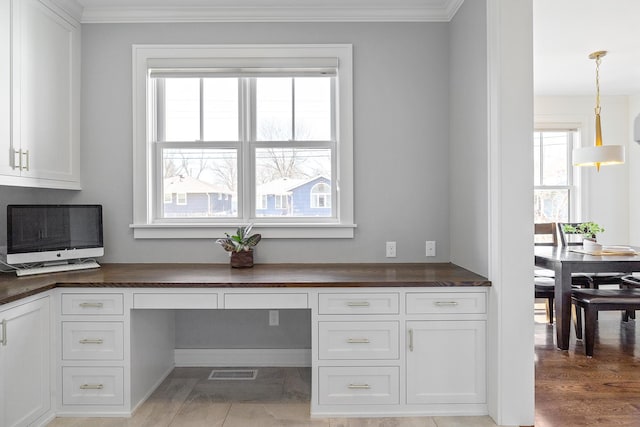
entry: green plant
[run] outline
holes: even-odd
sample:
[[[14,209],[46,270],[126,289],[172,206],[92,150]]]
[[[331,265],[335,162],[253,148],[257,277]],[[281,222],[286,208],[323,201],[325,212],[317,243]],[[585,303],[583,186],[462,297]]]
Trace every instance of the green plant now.
[[[596,235],[605,231],[600,225],[594,222],[585,222],[574,225],[569,224],[563,225],[563,232],[570,234],[581,234],[584,239],[592,240],[596,240]]]
[[[261,234],[256,234],[250,235],[253,224],[246,226],[241,226],[237,228],[236,233],[237,234],[231,235],[225,232],[226,238],[217,239],[216,243],[220,244],[227,252],[236,252],[249,251],[261,241]]]

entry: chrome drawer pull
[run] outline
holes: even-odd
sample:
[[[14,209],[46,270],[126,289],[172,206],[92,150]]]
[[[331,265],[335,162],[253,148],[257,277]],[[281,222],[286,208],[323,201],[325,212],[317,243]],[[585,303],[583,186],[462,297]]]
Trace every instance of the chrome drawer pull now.
[[[84,384],[80,385],[80,387],[81,390],[102,390],[104,387],[104,385],[102,384]]]
[[[369,389],[371,388],[369,384],[349,384],[348,387],[350,389]]]
[[[414,351],[414,335],[413,330],[411,327],[408,331],[409,337],[409,351],[412,352]]]
[[[81,344],[103,344],[103,339],[83,339],[79,340],[80,345]]]
[[[371,304],[367,301],[349,301],[348,303],[347,301],[347,306],[352,307],[369,307],[370,305]]]
[[[346,341],[349,343],[361,344],[362,343],[370,343],[369,339],[367,338],[350,338]]]
[[[1,328],[2,332],[2,339],[0,342],[0,343],[2,346],[6,346],[7,344],[7,323],[6,319],[3,319],[0,323]]]
[[[103,307],[103,303],[99,302],[95,303],[89,302],[84,302],[79,304],[79,306],[82,308],[101,308]]]
[[[437,306],[457,306],[459,303],[455,301],[437,301],[433,303]]]

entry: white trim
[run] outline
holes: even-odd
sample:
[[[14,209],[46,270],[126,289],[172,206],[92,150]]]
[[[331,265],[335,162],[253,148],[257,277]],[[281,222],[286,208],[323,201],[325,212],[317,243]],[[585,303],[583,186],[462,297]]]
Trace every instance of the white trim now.
[[[132,51],[133,109],[133,218],[134,238],[195,238],[208,237],[212,234],[220,235],[219,228],[228,227],[230,223],[175,224],[170,222],[158,223],[153,217],[152,201],[153,190],[149,171],[153,170],[153,151],[150,146],[151,141],[147,108],[148,74],[149,63],[155,59],[170,58],[181,60],[204,61],[211,57],[232,58],[337,58],[339,65],[338,110],[339,134],[337,150],[339,169],[335,171],[337,192],[335,201],[337,221],[328,224],[325,219],[319,220],[317,224],[310,221],[278,225],[279,232],[266,233],[263,237],[310,238],[353,238],[354,219],[353,164],[353,85],[352,44],[243,45],[133,45]],[[248,221],[244,218],[240,218],[231,225],[237,226]],[[245,198],[250,196],[245,191]]]
[[[331,1],[323,0],[305,1],[303,6],[296,0],[271,0],[268,6],[249,0],[228,2],[218,1],[216,5],[201,6],[191,5],[187,2],[176,0],[174,4],[166,3],[161,6],[146,7],[142,6],[123,7],[119,6],[99,6],[85,7],[82,13],[82,23],[156,23],[179,22],[450,22],[464,0],[380,0],[376,1],[366,0],[351,0]]]
[[[175,367],[243,367],[247,366],[254,367],[311,367],[311,349],[175,349],[174,353]]]
[[[357,226],[353,224],[271,224],[267,225],[254,226],[254,231],[259,231],[263,238],[353,238]],[[214,227],[209,224],[133,224],[129,226],[134,229],[134,239],[173,238],[204,238],[209,239],[222,237],[223,229],[235,229],[238,224],[231,223],[227,224],[218,224]]]

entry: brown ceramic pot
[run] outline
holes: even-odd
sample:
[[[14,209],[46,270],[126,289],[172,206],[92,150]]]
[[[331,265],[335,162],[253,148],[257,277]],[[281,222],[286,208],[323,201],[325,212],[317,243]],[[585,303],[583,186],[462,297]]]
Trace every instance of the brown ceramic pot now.
[[[231,252],[230,263],[231,267],[236,268],[246,268],[253,267],[253,250],[248,250],[250,251]]]

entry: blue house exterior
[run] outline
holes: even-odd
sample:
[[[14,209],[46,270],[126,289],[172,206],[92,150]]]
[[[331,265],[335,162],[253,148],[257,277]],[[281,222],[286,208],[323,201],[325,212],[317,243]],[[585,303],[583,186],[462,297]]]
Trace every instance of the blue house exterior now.
[[[230,216],[234,214],[233,209],[233,196],[232,192],[211,184],[186,176],[177,176],[164,179],[164,193],[163,210],[165,218],[176,217],[197,217]]]
[[[308,180],[284,178],[272,181],[257,188],[256,216],[267,216],[271,217],[284,216],[307,217],[327,217],[332,215],[331,200],[331,180],[323,176],[319,176]]]

